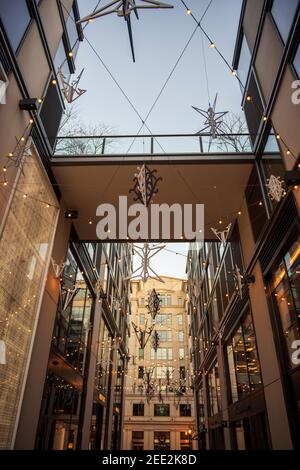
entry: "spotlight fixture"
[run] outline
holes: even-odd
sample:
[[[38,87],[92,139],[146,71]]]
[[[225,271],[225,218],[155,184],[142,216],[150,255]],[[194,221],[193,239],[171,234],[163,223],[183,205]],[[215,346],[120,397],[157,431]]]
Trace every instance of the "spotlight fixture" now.
[[[37,111],[38,109],[38,98],[27,98],[29,99],[24,99],[20,100],[19,104],[19,108],[22,110],[29,111]]]
[[[78,219],[78,211],[76,210],[69,210],[65,212],[65,218],[70,219]]]

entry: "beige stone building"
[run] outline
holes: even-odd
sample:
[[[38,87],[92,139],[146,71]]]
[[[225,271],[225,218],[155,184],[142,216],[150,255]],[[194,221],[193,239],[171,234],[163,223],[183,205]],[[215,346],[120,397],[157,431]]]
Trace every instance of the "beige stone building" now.
[[[189,347],[189,328],[186,307],[186,280],[169,277],[163,277],[164,283],[154,280],[148,280],[146,284],[141,281],[132,281],[131,314],[131,335],[129,341],[130,358],[125,387],[125,404],[124,433],[123,440],[125,449],[144,450],[176,450],[193,448],[194,442],[186,434],[189,429],[194,429],[194,405],[191,381]],[[148,333],[153,321],[147,309],[147,299],[153,288],[160,297],[160,309],[155,319],[155,326],[148,341]],[[134,324],[139,329],[146,332],[146,345],[143,350],[138,339],[139,333],[134,331]],[[159,342],[157,352],[153,346],[153,333],[156,329],[159,337]],[[147,373],[150,380],[149,396],[147,400]]]

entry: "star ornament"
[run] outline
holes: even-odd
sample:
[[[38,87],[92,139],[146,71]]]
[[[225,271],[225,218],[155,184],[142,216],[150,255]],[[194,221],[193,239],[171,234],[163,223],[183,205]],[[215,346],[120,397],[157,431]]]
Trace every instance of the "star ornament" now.
[[[133,60],[135,63],[135,57],[131,24],[130,16],[133,11],[137,19],[139,19],[138,12],[139,9],[169,9],[174,7],[172,5],[155,0],[115,0],[99,9],[92,13],[80,19],[77,23],[91,22],[95,19],[115,13],[118,17],[122,17],[126,21],[127,25]]]
[[[216,112],[216,107],[218,95],[217,93],[213,103],[214,104],[209,103],[208,111],[192,106],[192,108],[205,118],[204,127],[195,135],[199,135],[206,131],[210,134],[209,151],[211,146],[212,140],[218,138],[216,137],[222,133],[223,118],[229,111]]]
[[[271,200],[274,201],[278,202],[282,199],[285,194],[284,180],[283,182],[280,177],[281,176],[275,177],[275,175],[271,175],[269,179],[268,178],[266,187],[267,185],[268,194]]]

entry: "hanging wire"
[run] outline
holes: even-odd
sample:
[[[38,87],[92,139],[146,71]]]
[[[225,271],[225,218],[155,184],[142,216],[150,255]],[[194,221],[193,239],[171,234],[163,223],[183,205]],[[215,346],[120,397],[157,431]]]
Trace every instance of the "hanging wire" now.
[[[170,72],[167,78],[161,88],[157,96],[149,110],[146,116],[144,121],[138,131],[136,136],[130,146],[127,153],[129,152],[136,139],[136,138],[140,133],[144,126],[146,122],[149,118],[158,102],[166,87],[173,75],[181,60],[189,46],[198,28],[198,23],[197,25],[193,31],[175,63]],[[210,0],[210,1],[201,18],[199,22],[200,23],[202,22],[206,15],[213,1],[214,0]]]

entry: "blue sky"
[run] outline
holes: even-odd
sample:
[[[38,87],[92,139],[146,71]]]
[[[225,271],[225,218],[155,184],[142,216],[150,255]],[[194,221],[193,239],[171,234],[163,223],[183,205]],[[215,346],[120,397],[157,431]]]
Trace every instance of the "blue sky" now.
[[[132,14],[132,25],[136,58],[136,64],[132,60],[126,25],[123,19],[113,14],[96,20],[85,29],[85,34],[141,115],[145,117],[179,56],[195,28],[194,20],[187,15],[180,0],[168,0],[175,8],[171,10],[140,11],[139,22]],[[208,96],[201,33],[198,29],[164,91],[147,123],[153,133],[195,133],[201,129],[203,122],[201,116],[191,109],[192,105],[206,109],[208,105]],[[76,62],[78,71],[85,67],[81,85],[88,92],[79,99],[77,105],[81,122],[88,124],[103,123],[114,128],[116,134],[136,134],[140,128],[141,122],[124,98],[115,84],[86,41],[81,44]],[[242,0],[214,0],[202,24],[231,64],[232,60]],[[211,101],[218,92],[218,111],[229,111],[241,114],[241,95],[237,80],[232,75],[218,56],[215,50],[211,49],[207,40],[203,37]],[[167,248],[176,252],[172,253],[165,250],[156,257],[151,265],[162,275],[185,277],[186,257],[174,253],[186,253],[188,244],[169,244]],[[209,2],[208,0],[186,0],[197,19],[201,17]],[[98,0],[79,0],[81,16],[85,16],[93,11]],[[106,5],[110,0],[102,0],[100,5]],[[145,127],[141,133],[149,134]]]
[[[169,0],[175,7],[170,10],[140,10],[140,20],[136,20],[132,14],[132,25],[137,63],[132,62],[130,48],[125,21],[114,14],[97,19],[85,29],[85,34],[143,117],[146,115],[194,29],[195,24],[192,18],[186,14],[180,0]],[[153,133],[195,133],[202,127],[202,117],[190,107],[208,108],[208,100],[200,28],[196,33],[156,106],[147,123]],[[114,128],[117,134],[136,134],[140,126],[141,122],[124,98],[85,40],[80,46],[77,62],[77,70],[86,67],[81,86],[89,91],[77,102],[81,120],[87,123],[104,123]],[[202,24],[231,63],[242,0],[214,0]],[[206,56],[211,101],[218,91],[218,110],[227,110],[240,113],[241,94],[237,82],[204,37],[204,48]],[[188,0],[188,4],[197,18],[200,18],[209,0]],[[97,0],[79,0],[80,11],[83,16],[93,11]],[[107,4],[109,0],[102,0],[101,5]]]

